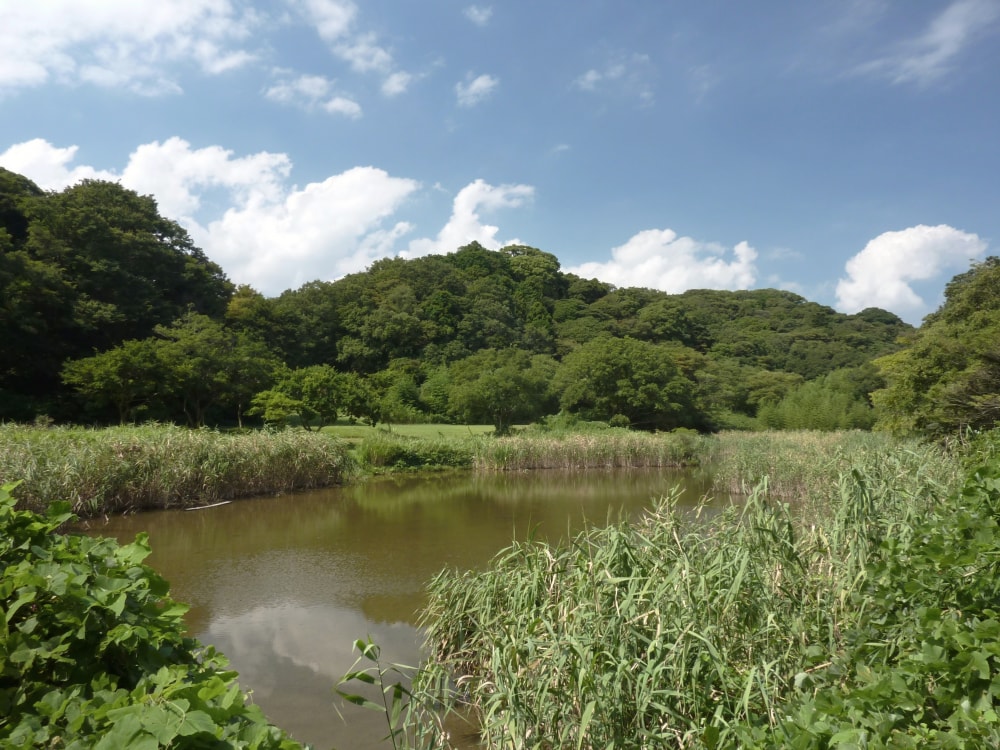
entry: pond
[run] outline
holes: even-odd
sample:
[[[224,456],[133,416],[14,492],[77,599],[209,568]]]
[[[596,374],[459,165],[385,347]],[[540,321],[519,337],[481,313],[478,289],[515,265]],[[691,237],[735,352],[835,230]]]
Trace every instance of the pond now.
[[[233,503],[196,511],[161,511],[88,522],[86,531],[130,542],[139,531],[148,531],[153,552],[147,562],[171,583],[171,596],[192,606],[186,618],[191,635],[223,652],[240,675],[240,682],[271,720],[314,748],[386,748],[384,718],[372,711],[345,705],[333,695],[333,686],[354,662],[353,640],[369,636],[381,646],[386,661],[417,664],[422,636],[416,625],[426,582],[442,568],[479,569],[514,539],[540,538],[555,542],[591,525],[637,516],[678,483],[683,486],[684,502],[695,503],[707,489],[706,479],[670,469],[606,472],[545,471],[511,474],[456,474],[371,480],[352,486]]]

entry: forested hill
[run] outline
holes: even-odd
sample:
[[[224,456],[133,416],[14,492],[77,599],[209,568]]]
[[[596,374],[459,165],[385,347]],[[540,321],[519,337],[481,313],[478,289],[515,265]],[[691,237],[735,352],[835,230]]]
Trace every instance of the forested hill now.
[[[602,336],[629,337],[642,341],[680,344],[715,359],[749,367],[797,374],[809,380],[840,368],[860,366],[893,349],[898,336],[912,329],[891,313],[873,308],[854,315],[845,315],[789,292],[770,289],[749,291],[693,290],[677,295],[641,288],[620,288],[561,272],[557,257],[528,246],[509,246],[494,252],[473,243],[447,255],[377,261],[366,272],[350,275],[334,282],[313,282],[269,300],[242,286],[229,307],[232,322],[262,334],[293,367],[329,361],[344,369],[370,373],[386,368],[393,360],[412,359],[435,364],[457,360],[483,349],[515,348],[562,357],[580,345]]]
[[[494,252],[473,243],[447,255],[379,260],[367,270],[332,282],[314,281],[270,299],[246,286],[235,288],[176,223],[158,215],[155,202],[112,183],[88,180],[58,193],[45,193],[23,177],[0,170],[0,419],[23,419],[40,412],[63,418],[146,418],[234,419],[258,392],[274,390],[290,372],[321,366],[368,381],[368,398],[390,399],[378,414],[386,417],[483,418],[485,413],[454,397],[458,383],[520,361],[522,370],[535,368],[548,389],[530,416],[562,409],[594,419],[622,415],[636,425],[709,427],[759,416],[761,406],[774,405],[809,381],[826,378],[826,385],[860,403],[881,383],[870,361],[899,349],[899,337],[913,330],[894,315],[878,308],[847,316],[786,291],[690,291],[680,294],[613,286],[562,272],[556,256],[528,246],[510,246]],[[251,377],[249,367],[218,375],[219,391],[200,400],[196,416],[187,410],[193,394],[161,374],[162,382],[113,397],[94,384],[101,378],[77,363],[111,351],[132,366],[131,380],[154,377],[155,367],[142,367],[135,342],[148,341],[161,373],[170,370],[164,342],[172,344],[176,361],[196,359],[198,336],[218,349],[237,349],[265,368]],[[591,376],[602,370],[621,393],[613,399],[578,385],[581,373]],[[639,371],[648,359],[653,370],[671,374],[667,381]],[[200,383],[210,379],[212,364],[201,363]],[[657,390],[658,400],[642,396],[643,386]],[[666,421],[651,414],[656,410],[675,413]],[[241,372],[253,384],[238,388]]]

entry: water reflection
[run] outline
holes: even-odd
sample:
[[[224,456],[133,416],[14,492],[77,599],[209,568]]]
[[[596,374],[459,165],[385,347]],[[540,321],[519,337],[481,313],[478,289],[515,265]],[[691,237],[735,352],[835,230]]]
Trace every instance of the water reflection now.
[[[415,626],[426,581],[444,567],[482,569],[501,548],[530,534],[553,541],[573,535],[585,525],[636,516],[680,482],[692,503],[700,497],[704,483],[684,474],[664,471],[538,472],[515,474],[392,478],[342,488],[240,502],[198,511],[152,512],[89,525],[91,531],[129,541],[140,531],[148,531],[154,552],[148,562],[170,581],[173,597],[192,605],[187,620],[191,634],[223,651],[271,720],[319,748],[384,748],[385,727],[377,713],[343,706],[346,724],[334,712],[333,684],[353,664],[352,641],[370,636],[382,646],[385,660],[413,664],[419,660],[420,634]]]

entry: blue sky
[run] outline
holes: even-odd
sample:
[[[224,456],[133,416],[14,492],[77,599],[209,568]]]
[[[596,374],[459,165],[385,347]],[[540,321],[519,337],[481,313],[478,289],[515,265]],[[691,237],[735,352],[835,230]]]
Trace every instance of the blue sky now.
[[[879,305],[916,324],[940,303],[943,284],[1000,245],[1000,0],[757,0],[753,2],[630,0],[466,2],[443,0],[35,0],[0,0],[0,164],[54,191],[87,177],[110,179],[157,199],[163,214],[180,222],[232,279],[273,295],[315,279],[331,279],[366,268],[377,257],[449,252],[474,239],[491,248],[518,241],[556,254],[564,270],[626,286],[645,286],[677,292],[690,288],[785,288],[846,312]]]

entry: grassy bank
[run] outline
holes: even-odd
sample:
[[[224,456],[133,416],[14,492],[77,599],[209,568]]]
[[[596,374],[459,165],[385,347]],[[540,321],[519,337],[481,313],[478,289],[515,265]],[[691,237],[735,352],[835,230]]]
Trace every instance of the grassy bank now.
[[[299,431],[227,433],[162,425],[100,429],[70,428],[36,428],[0,424],[0,484],[21,481],[17,494],[20,506],[41,511],[53,501],[69,501],[74,513],[83,516],[148,509],[196,507],[229,499],[318,487],[343,482],[354,470],[345,445],[324,435]]]
[[[933,487],[938,494],[945,494],[961,480],[962,470],[956,452],[935,444],[894,438],[887,434],[856,431],[840,432],[789,431],[785,432],[726,432],[718,434],[702,455],[704,461],[712,465],[713,489],[718,496],[746,496],[766,478],[768,495],[783,501],[809,504],[818,508],[831,507],[838,502],[841,490],[838,479],[844,475],[858,473],[858,482],[873,475],[884,493],[907,497],[917,488]]]
[[[700,463],[714,452],[712,439],[687,430],[664,433],[647,433],[607,428],[599,430],[554,432],[523,428],[512,435],[499,437],[474,430],[465,435],[453,430],[446,433],[435,429],[435,425],[424,425],[422,430],[405,432],[371,431],[358,438],[353,451],[362,467],[377,471],[445,468],[464,468],[484,472],[518,471],[540,469],[593,469],[675,467]]]
[[[225,433],[160,425],[101,429],[29,427],[0,424],[0,482],[23,481],[19,494],[22,505],[40,510],[55,500],[69,500],[77,514],[88,515],[154,508],[191,507],[241,497],[276,493],[340,483],[360,474],[443,469],[468,469],[483,472],[669,467],[692,465],[711,466],[717,495],[745,495],[765,476],[771,497],[828,505],[839,474],[861,468],[905,478],[915,473],[946,486],[957,479],[956,462],[942,449],[915,443],[902,444],[881,433],[724,433],[709,437],[685,430],[663,433],[646,433],[604,427],[567,430],[527,428],[505,438],[486,434],[485,429],[439,425],[411,425],[400,431],[348,426],[318,433],[296,430]]]
[[[617,429],[581,433],[569,432],[558,434],[525,432],[507,437],[499,437],[477,442],[473,465],[478,471],[501,471],[541,469],[600,469],[680,466],[700,462],[710,451],[711,439],[686,430],[664,433],[648,433]]]
[[[666,498],[644,523],[587,531],[567,544],[515,543],[482,572],[444,571],[432,581],[425,618],[429,659],[416,677],[413,700],[396,726],[418,746],[439,746],[441,702],[475,715],[486,748],[817,747],[996,747],[1000,739],[994,684],[1000,684],[1000,621],[994,608],[1000,592],[1000,466],[978,471],[957,491],[947,456],[927,453],[938,469],[916,470],[922,454],[907,444],[894,451],[847,436],[828,453],[824,512],[804,519],[760,482],[744,503],[719,514],[693,517]],[[780,443],[791,461],[804,443],[800,434]],[[753,443],[763,456],[777,448]]]

